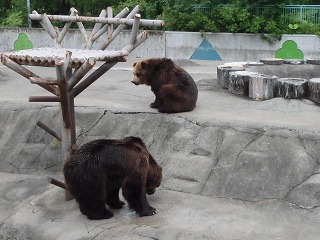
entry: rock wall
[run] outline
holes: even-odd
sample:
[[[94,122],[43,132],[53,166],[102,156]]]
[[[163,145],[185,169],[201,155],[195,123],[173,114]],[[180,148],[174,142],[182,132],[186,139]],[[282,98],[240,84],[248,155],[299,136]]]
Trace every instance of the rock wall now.
[[[240,199],[247,201],[260,201],[266,199],[280,199],[289,201],[302,207],[312,208],[320,205],[320,173],[319,169],[320,155],[320,134],[300,131],[223,127],[207,124],[201,124],[190,121],[186,118],[172,115],[153,113],[133,113],[111,112],[96,108],[77,108],[77,129],[79,145],[91,140],[99,138],[122,138],[129,135],[133,135],[141,137],[147,145],[150,152],[164,168],[164,179],[162,187],[171,190],[218,197]],[[60,143],[36,126],[36,121],[40,120],[58,132],[59,116],[57,107],[42,107],[40,108],[8,108],[0,110],[0,167],[2,172],[33,174],[58,174],[61,178],[62,160],[60,156]]]

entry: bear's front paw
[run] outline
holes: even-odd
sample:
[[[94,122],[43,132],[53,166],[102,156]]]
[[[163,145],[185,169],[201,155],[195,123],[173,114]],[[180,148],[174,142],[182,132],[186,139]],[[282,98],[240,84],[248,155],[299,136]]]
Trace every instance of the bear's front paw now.
[[[151,216],[157,214],[158,212],[155,208],[151,207],[149,209],[144,211],[140,213],[139,214],[140,217],[147,216]]]
[[[158,108],[157,104],[154,102],[149,105],[151,108]]]

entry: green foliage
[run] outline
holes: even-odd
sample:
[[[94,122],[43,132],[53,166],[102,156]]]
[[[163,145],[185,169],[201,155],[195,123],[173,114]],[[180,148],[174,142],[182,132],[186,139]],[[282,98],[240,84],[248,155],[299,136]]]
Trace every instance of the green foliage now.
[[[272,41],[279,40],[284,33],[293,34],[316,34],[320,35],[320,26],[312,24],[308,22],[300,20],[299,16],[293,14],[284,18],[281,8],[287,4],[319,4],[317,0],[302,0],[299,2],[292,0],[195,0],[142,0],[138,1],[134,0],[61,0],[57,1],[47,0],[30,0],[31,6],[31,10],[36,9],[39,13],[60,14],[70,14],[70,8],[75,7],[78,11],[79,15],[94,16],[98,16],[102,10],[112,5],[114,16],[127,6],[131,11],[138,3],[140,6],[142,18],[149,19],[163,19],[165,22],[164,30],[175,31],[214,32],[249,33],[260,34],[265,40]],[[27,17],[26,0],[0,0],[0,26],[5,27],[27,27]],[[40,27],[39,23],[33,22],[33,27]],[[94,24],[86,24],[86,27],[92,27]],[[54,23],[60,27],[64,24]],[[270,6],[267,8],[261,8],[261,6]]]
[[[27,9],[24,1],[22,0],[11,0],[13,1],[0,0],[0,27],[23,27],[27,26]]]
[[[153,19],[157,18],[157,16],[161,14],[163,10],[163,5],[165,5],[166,0],[154,0],[156,1],[141,0],[138,2],[135,0],[123,0],[125,1],[120,1],[115,7],[115,12],[119,12],[126,7],[127,7],[131,10],[137,5],[141,6],[140,7],[140,13],[142,17],[142,18],[149,19]]]
[[[164,9],[163,14],[159,17],[165,21],[165,30],[185,31],[214,32],[218,31],[215,21],[200,12],[196,11],[192,11],[192,9],[188,6],[179,6],[169,7],[169,6]]]
[[[16,12],[12,12],[8,14],[7,18],[6,18],[0,23],[0,27],[22,27],[24,26],[24,22],[23,18],[25,17],[23,13],[20,11]]]

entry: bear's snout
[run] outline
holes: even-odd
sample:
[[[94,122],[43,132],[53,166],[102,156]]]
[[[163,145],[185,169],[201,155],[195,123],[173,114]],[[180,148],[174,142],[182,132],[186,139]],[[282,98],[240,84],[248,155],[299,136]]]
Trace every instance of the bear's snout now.
[[[133,80],[134,81],[130,81],[134,84],[137,85],[139,85],[139,83]]]

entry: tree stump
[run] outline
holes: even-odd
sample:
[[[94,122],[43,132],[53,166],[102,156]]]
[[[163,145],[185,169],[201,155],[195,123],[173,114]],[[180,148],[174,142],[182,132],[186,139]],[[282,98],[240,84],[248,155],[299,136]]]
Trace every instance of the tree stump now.
[[[276,97],[282,97],[288,99],[297,99],[306,98],[307,96],[307,92],[308,82],[306,79],[298,78],[279,78],[277,82],[275,90],[276,92]]]
[[[303,65],[305,63],[304,59],[284,59],[284,64],[295,65]]]
[[[249,94],[249,78],[250,76],[258,74],[257,72],[241,71],[237,71],[233,72],[230,72],[229,74],[229,78],[228,91],[231,93],[244,96],[248,96]]]
[[[267,65],[282,65],[284,61],[282,60],[284,59],[278,58],[266,58],[262,59],[259,61]]]
[[[265,64],[261,62],[250,62],[249,61],[248,66],[262,66]]]
[[[274,96],[274,87],[276,83],[277,79],[277,77],[276,76],[272,76],[260,74],[256,74],[258,75],[253,75],[249,77],[249,97],[253,99],[254,100],[265,100],[272,99]]]
[[[222,65],[218,66],[217,67],[217,80],[221,87],[225,89],[228,89],[229,79],[229,73],[235,71],[243,71],[246,69],[243,67],[237,66],[233,66]]]
[[[306,62],[307,63],[309,64],[320,65],[320,59],[307,59]]]
[[[308,81],[308,99],[318,104],[320,104],[320,78],[313,78]]]

